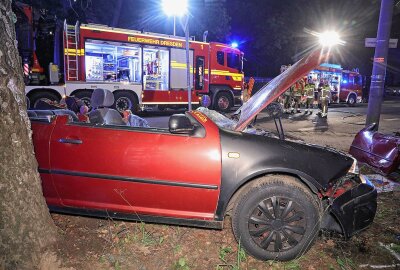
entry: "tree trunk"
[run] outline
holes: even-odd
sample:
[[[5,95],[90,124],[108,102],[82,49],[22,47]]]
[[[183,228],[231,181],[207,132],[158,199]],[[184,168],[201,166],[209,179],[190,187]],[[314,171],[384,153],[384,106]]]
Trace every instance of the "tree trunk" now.
[[[40,178],[37,169],[37,163],[34,154],[31,136],[30,122],[27,116],[21,62],[17,49],[14,25],[16,18],[11,9],[11,0],[1,0],[0,5],[0,31],[1,35],[0,42],[0,269],[34,269],[38,267],[42,253],[56,238],[56,230],[43,197]]]

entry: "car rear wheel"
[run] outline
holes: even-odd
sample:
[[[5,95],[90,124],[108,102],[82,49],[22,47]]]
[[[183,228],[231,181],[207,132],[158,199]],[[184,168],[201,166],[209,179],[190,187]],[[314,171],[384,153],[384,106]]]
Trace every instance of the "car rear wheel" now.
[[[86,90],[82,90],[77,92],[73,95],[77,98],[78,98],[85,103],[85,104],[89,109],[90,111],[91,107],[91,101],[92,91]]]
[[[216,97],[215,100],[214,109],[218,111],[225,112],[229,112],[231,108],[233,105],[233,101],[230,95],[226,92],[219,92]]]
[[[236,238],[247,252],[256,258],[263,260],[278,260],[285,261],[297,258],[304,254],[311,246],[317,236],[319,229],[320,208],[316,198],[315,199],[309,189],[293,177],[282,175],[274,175],[261,178],[252,183],[240,197],[234,210],[232,226],[234,234]]]
[[[136,96],[132,93],[128,91],[122,91],[114,93],[114,98],[115,100],[113,106],[116,110],[122,113],[122,112],[126,110],[130,110],[134,113],[138,112],[138,100]]]

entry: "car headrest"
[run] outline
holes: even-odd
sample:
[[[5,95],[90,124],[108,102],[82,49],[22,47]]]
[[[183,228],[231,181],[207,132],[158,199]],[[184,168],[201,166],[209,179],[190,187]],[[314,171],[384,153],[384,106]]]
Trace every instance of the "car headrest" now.
[[[98,88],[94,90],[91,97],[91,104],[92,108],[105,107],[109,107],[113,105],[114,101],[114,97],[111,91],[104,89]]]
[[[169,130],[171,133],[182,134],[187,134],[193,131],[194,129],[194,127],[187,116],[183,114],[175,114],[171,116],[169,120]]]

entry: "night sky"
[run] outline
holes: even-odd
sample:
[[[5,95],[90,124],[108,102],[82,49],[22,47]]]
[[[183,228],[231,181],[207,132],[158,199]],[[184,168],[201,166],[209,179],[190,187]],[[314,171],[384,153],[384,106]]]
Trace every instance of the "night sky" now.
[[[240,1],[236,0],[219,1],[215,0],[189,0],[190,12],[190,34],[201,40],[203,31],[209,30],[208,40],[229,43],[235,41],[239,43],[239,47],[245,54],[245,70],[246,76],[257,76],[272,77],[278,74],[280,65],[293,63],[315,46],[316,38],[308,33],[311,31],[337,30],[346,42],[345,46],[341,46],[330,61],[349,69],[358,67],[363,75],[370,75],[372,67],[373,48],[364,48],[364,41],[365,37],[376,37],[380,6],[380,1],[376,0],[263,0]],[[66,17],[71,24],[78,19],[82,22],[93,22],[110,25],[115,13],[116,1],[96,0],[63,0],[27,0],[23,2],[32,3],[38,7],[50,8],[61,19]],[[168,34],[173,34],[173,19],[165,16],[160,5],[160,1],[152,0],[148,1],[122,0],[122,7],[119,13],[118,27]],[[400,49],[389,49],[388,66],[389,80],[400,80]],[[400,38],[400,0],[395,0],[396,6],[394,10],[391,38]],[[180,26],[177,22],[177,35],[184,35]]]

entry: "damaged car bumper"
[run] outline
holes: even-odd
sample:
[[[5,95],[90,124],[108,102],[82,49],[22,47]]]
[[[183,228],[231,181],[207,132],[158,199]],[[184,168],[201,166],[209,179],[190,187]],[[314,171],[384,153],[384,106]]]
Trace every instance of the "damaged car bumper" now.
[[[362,175],[360,178],[361,182],[349,189],[339,196],[334,199],[331,205],[330,212],[335,217],[341,228],[341,232],[344,234],[345,238],[349,238],[353,235],[366,228],[373,222],[377,207],[377,191],[372,183]]]

